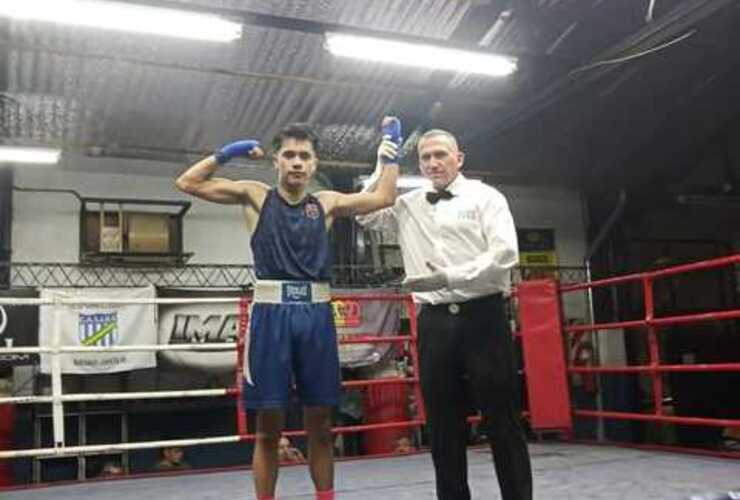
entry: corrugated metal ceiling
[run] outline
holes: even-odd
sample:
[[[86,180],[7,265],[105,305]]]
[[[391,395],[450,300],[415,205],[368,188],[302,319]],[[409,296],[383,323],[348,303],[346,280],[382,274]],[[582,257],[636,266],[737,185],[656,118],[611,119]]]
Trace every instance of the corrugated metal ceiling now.
[[[100,31],[29,22],[12,21],[9,27],[7,93],[17,104],[4,107],[3,124],[7,138],[77,148],[99,147],[114,150],[204,151],[232,138],[250,136],[268,139],[277,128],[288,121],[307,121],[319,126],[326,143],[325,157],[347,160],[367,159],[368,146],[376,140],[376,122],[383,113],[393,108],[398,97],[424,83],[429,72],[401,70],[385,65],[333,59],[323,48],[322,36],[248,25],[243,40],[230,45],[213,44]],[[452,32],[467,9],[469,2],[431,0],[418,2],[376,2],[338,0],[317,2],[221,2],[223,7],[252,9],[257,11],[444,38]]]

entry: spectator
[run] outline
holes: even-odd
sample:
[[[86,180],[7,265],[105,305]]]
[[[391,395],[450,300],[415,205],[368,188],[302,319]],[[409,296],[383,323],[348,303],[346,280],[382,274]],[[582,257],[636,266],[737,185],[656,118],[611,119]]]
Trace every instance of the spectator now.
[[[99,477],[116,477],[125,475],[125,471],[122,465],[117,461],[108,461],[103,464],[100,472]]]
[[[403,455],[411,453],[415,451],[414,447],[412,446],[411,439],[406,436],[401,436],[397,441],[396,448],[393,453],[397,455]]]
[[[167,470],[189,469],[190,465],[184,460],[184,450],[179,447],[166,447],[161,450],[161,460],[156,464],[155,468],[160,471]]]
[[[305,457],[299,449],[293,446],[288,437],[282,436],[279,441],[278,452],[278,458],[280,463],[301,463],[305,462]]]

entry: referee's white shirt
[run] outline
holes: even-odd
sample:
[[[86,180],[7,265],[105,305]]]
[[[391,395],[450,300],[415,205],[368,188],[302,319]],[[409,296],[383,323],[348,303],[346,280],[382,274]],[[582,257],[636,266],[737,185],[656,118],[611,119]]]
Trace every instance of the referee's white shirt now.
[[[518,247],[515,226],[506,198],[496,189],[477,180],[469,180],[459,173],[447,188],[455,197],[432,204],[426,200],[426,193],[433,190],[431,186],[414,190],[398,197],[394,206],[356,218],[363,227],[396,231],[403,258],[406,276],[429,274],[426,262],[430,262],[443,268],[447,273],[449,287],[433,292],[413,293],[414,301],[421,303],[435,304],[461,302],[500,292],[508,295],[510,288],[510,271],[518,262]]]

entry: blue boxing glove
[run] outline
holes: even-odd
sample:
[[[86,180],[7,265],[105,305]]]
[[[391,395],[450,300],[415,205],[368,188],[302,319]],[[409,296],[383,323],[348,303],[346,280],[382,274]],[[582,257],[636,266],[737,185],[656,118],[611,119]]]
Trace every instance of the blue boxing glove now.
[[[225,145],[218,150],[214,154],[216,161],[219,165],[223,165],[235,157],[245,157],[258,158],[262,157],[264,153],[261,148],[258,140],[241,140]]]
[[[401,122],[397,117],[391,116],[387,116],[383,118],[382,125],[382,133],[383,139],[388,140],[395,144],[399,153],[392,157],[383,156],[382,159],[385,162],[397,162],[401,156],[401,146],[403,142]]]
[[[383,118],[382,125],[382,133],[383,137],[390,140],[400,147],[403,141],[401,123],[397,117],[393,116],[387,116]]]

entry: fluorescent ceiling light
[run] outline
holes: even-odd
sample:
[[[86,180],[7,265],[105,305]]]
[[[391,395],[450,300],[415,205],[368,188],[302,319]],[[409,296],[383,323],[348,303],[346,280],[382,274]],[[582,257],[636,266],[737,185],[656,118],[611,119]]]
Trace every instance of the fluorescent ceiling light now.
[[[22,163],[54,164],[58,163],[62,151],[56,149],[38,148],[12,147],[10,146],[0,146],[0,162]]]
[[[128,4],[117,2],[82,0],[0,0],[0,15],[19,19],[41,21],[90,27],[210,41],[231,41],[241,36],[241,25],[216,16],[185,11]]]
[[[335,55],[391,64],[404,65],[432,70],[444,70],[467,73],[481,74],[491,76],[505,76],[514,72],[517,68],[517,58],[491,54],[398,41],[332,32],[327,32],[326,37],[328,50]]]

